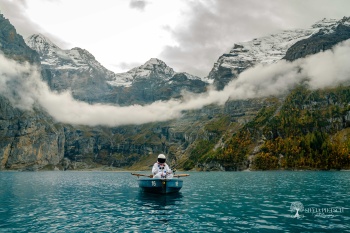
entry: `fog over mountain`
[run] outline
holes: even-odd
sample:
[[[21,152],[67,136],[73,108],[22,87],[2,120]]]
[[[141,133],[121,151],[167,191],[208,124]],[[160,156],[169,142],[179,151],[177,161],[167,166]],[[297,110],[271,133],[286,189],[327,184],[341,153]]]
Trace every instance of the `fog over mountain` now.
[[[117,74],[105,68],[90,51],[82,48],[62,49],[43,35],[33,35],[25,41],[8,19],[0,14],[0,95],[1,117],[0,170],[68,170],[87,169],[106,165],[106,169],[136,166],[130,169],[148,169],[148,159],[155,154],[164,153],[186,170],[195,169],[203,170],[292,169],[301,167],[323,169],[350,168],[349,154],[350,98],[349,86],[350,18],[334,19],[322,19],[307,29],[285,30],[248,41],[233,44],[230,50],[219,57],[206,78],[200,78],[185,72],[179,72],[158,58],[146,59],[144,64],[126,72]],[[270,156],[271,164],[266,165],[266,155]],[[305,156],[295,159],[294,154],[299,153]],[[331,157],[319,157],[320,153]]]
[[[348,65],[350,61],[350,41],[348,40],[327,51],[291,62],[283,60],[269,65],[258,65],[241,73],[238,78],[230,82],[221,92],[213,89],[205,93],[197,94],[185,93],[183,100],[158,101],[145,106],[135,105],[122,107],[118,106],[98,104],[90,104],[75,100],[69,92],[55,93],[48,88],[47,84],[42,81],[37,67],[27,64],[19,64],[0,55],[1,85],[0,92],[10,100],[13,105],[22,109],[30,109],[37,102],[52,116],[58,121],[73,124],[115,126],[129,124],[141,124],[149,122],[164,121],[181,116],[182,111],[201,108],[210,104],[223,104],[229,99],[243,99],[261,97],[272,95],[281,95],[300,82],[306,83],[312,88],[321,88],[337,85],[344,82],[350,81],[350,69]]]

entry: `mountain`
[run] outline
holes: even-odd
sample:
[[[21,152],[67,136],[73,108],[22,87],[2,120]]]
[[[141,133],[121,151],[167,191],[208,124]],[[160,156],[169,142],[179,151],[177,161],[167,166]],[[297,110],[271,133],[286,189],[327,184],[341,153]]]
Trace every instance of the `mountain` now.
[[[191,149],[196,140],[218,138],[223,131],[212,127],[212,132],[205,129],[204,125],[213,121],[217,122],[217,117],[227,113],[232,114],[232,121],[243,115],[246,119],[251,118],[252,114],[260,108],[260,101],[243,101],[232,103],[224,107],[220,106],[210,106],[201,110],[184,112],[184,117],[165,122],[153,123],[141,125],[132,125],[120,127],[95,127],[67,125],[56,122],[36,103],[33,110],[22,110],[13,106],[2,92],[0,98],[0,170],[83,169],[105,166],[105,169],[134,166],[134,169],[148,168],[146,161],[154,161],[154,155],[161,152],[166,153],[169,159],[181,167],[181,160],[186,158],[186,151]],[[185,89],[192,90],[197,88],[202,92],[208,83],[198,78],[185,73],[176,73],[171,69],[166,67],[163,62],[153,59],[140,69],[139,74],[148,72],[149,76],[135,77],[131,86],[111,86],[125,93],[129,90],[140,90],[140,97],[135,93],[129,96],[139,97],[142,102],[151,101],[141,99],[142,95],[154,94],[153,99],[166,98],[172,96],[181,97],[178,93]],[[34,54],[35,58],[42,59],[43,80],[48,80],[46,75],[51,74],[56,78],[64,80],[64,76],[59,75],[75,71],[75,68],[70,71],[54,68],[64,66],[63,62],[45,62],[53,48],[57,51],[61,51],[57,47],[48,44],[46,52],[40,52],[39,48],[45,48],[45,46],[32,47],[39,50],[40,55],[25,44],[23,39],[20,35],[16,34],[20,38],[18,47],[13,44],[14,53],[9,53],[9,57],[13,54]],[[11,41],[6,40],[10,37],[6,30],[1,32],[5,34],[0,40],[1,45],[7,43],[12,46]],[[18,60],[25,60],[34,64],[34,59],[23,57]],[[0,22],[4,20],[9,28],[10,22],[1,15]],[[145,90],[142,82],[155,90]],[[152,71],[141,72],[145,68]],[[55,86],[50,86],[54,90]]]
[[[139,81],[143,79],[157,79],[161,81],[166,81],[170,79],[175,73],[173,69],[165,64],[164,62],[156,58],[152,58],[144,64],[138,67],[136,67],[127,72],[123,73],[116,74],[115,79],[115,80],[108,82],[112,85],[117,86],[122,86],[129,87],[133,85],[134,83]]]
[[[1,14],[0,15],[0,29],[1,27],[0,39],[1,43],[0,44],[0,50],[8,57],[17,61],[21,62],[25,61],[29,61],[36,64],[40,63],[40,58],[36,52],[28,48],[28,47],[24,42],[24,41],[23,37],[17,34],[16,30],[12,24]]]
[[[329,20],[324,19],[321,21],[313,25],[313,28],[317,28],[322,27],[315,33],[308,38],[297,42],[292,45],[288,50],[283,58],[289,61],[293,61],[299,58],[305,57],[309,55],[315,54],[321,51],[324,51],[330,49],[335,45],[340,42],[346,40],[350,38],[350,17],[345,17],[339,21],[333,20]]]
[[[59,70],[76,71],[74,70],[86,71],[93,75],[93,72],[98,72],[105,76],[105,80],[110,80],[114,78],[114,73],[110,71],[105,68],[97,61],[93,55],[86,50],[76,47],[72,49],[68,50],[63,50],[53,43],[47,38],[40,34],[36,34],[29,37],[25,40],[26,44],[40,55],[40,60],[43,68],[47,68]]]
[[[168,100],[172,98],[181,98],[181,94],[183,91],[187,91],[195,93],[199,93],[204,92],[209,84],[207,81],[195,76],[183,72],[179,73],[175,72],[172,68],[168,66],[162,61],[156,58],[152,58],[144,64],[138,67],[136,67],[127,72],[116,74],[115,79],[107,83],[118,88],[118,96],[117,103],[124,105],[131,104],[131,103],[144,104],[151,103],[158,100]]]
[[[93,127],[62,124],[57,122],[35,102],[32,110],[22,110],[13,106],[0,87],[0,170],[90,169],[102,166],[106,169],[148,169],[154,162],[155,154],[166,153],[173,166],[184,169],[213,170],[276,169],[337,169],[350,167],[348,156],[350,152],[349,130],[350,122],[350,87],[344,85],[339,87],[320,90],[309,90],[301,84],[286,95],[243,100],[227,101],[223,106],[210,105],[198,110],[185,111],[181,118],[163,122],[117,127]],[[181,94],[184,90],[201,93],[206,91],[210,82],[186,73],[178,73],[158,59],[152,58],[144,64],[125,73],[117,74],[107,70],[87,51],[79,48],[63,50],[41,35],[32,35],[25,42],[8,20],[0,14],[0,49],[7,57],[20,63],[27,62],[37,65],[41,70],[42,78],[49,84],[51,89],[57,91],[71,90],[75,98],[88,102],[101,103],[117,103],[121,105],[152,103],[157,100],[166,100],[170,98],[181,98]],[[244,70],[258,63],[269,64],[281,59],[294,60],[331,48],[335,44],[348,38],[348,18],[340,20],[322,20],[309,29],[289,30],[234,45],[230,52],[220,57],[208,76],[219,89]],[[12,90],[14,94],[20,96],[20,88]]]
[[[21,110],[13,106],[11,102],[7,99],[0,89],[0,170],[5,169],[23,169],[34,170],[48,166],[52,168],[60,164],[64,157],[64,147],[65,139],[63,126],[57,123],[47,114],[41,109],[36,107],[31,111]],[[6,57],[21,63],[28,62],[36,65],[40,65],[40,56],[26,45],[22,36],[18,35],[15,29],[5,17],[0,14],[0,50],[4,53]],[[11,94],[15,97],[20,96],[21,89],[13,90]],[[0,77],[3,82],[6,72],[2,71]]]
[[[229,52],[222,55],[214,65],[208,76],[209,79],[213,80],[214,84],[219,90],[223,89],[226,84],[236,77],[242,72],[248,68],[258,64],[270,64],[282,59],[292,60],[329,49],[334,45],[339,42],[350,38],[349,19],[345,17],[341,20],[329,19],[324,19],[314,24],[309,28],[305,29],[286,30],[260,38],[256,38],[249,42],[236,43]]]
[[[248,168],[258,170],[275,170],[279,169],[296,170],[313,170],[317,169],[326,170],[332,169],[337,170],[350,168],[350,112],[349,104],[350,98],[350,86],[340,86],[333,88],[327,88],[319,90],[310,90],[308,87],[301,84],[293,89],[283,100],[271,105],[263,107],[251,121],[246,124],[231,137],[226,137],[225,144],[222,150],[210,155],[217,161],[224,166],[226,170],[240,170]]]
[[[115,76],[115,80],[107,82],[114,86],[122,86],[129,87],[141,80],[159,79],[157,80],[161,81],[165,81],[169,82],[171,78],[175,75],[180,75],[186,77],[187,80],[200,80],[204,82],[208,82],[208,80],[202,79],[198,77],[184,72],[180,73],[175,72],[172,68],[168,66],[162,61],[156,58],[152,58],[144,64],[138,67],[136,67],[124,73],[117,73]]]
[[[44,79],[49,85],[51,89],[60,92],[66,90],[71,90],[74,97],[77,99],[88,102],[107,102],[111,97],[107,94],[110,94],[112,89],[110,85],[106,82],[114,78],[114,73],[106,69],[96,60],[94,56],[84,49],[79,48],[75,48],[68,50],[63,50],[42,35],[32,35],[25,40],[27,45],[39,54]]]
[[[40,55],[40,59],[42,66],[42,71],[44,79],[49,85],[52,90],[58,91],[71,90],[74,98],[91,103],[116,103],[121,105],[140,104],[144,104],[151,103],[157,100],[167,100],[171,98],[179,98],[184,90],[197,93],[205,91],[208,83],[198,77],[185,73],[177,73],[170,67],[160,60],[155,58],[151,59],[141,66],[134,68],[127,72],[116,74],[108,70],[99,63],[92,54],[85,50],[80,48],[74,48],[70,50],[63,50],[42,35],[33,35],[26,39],[26,44]],[[181,83],[177,82],[181,76]]]

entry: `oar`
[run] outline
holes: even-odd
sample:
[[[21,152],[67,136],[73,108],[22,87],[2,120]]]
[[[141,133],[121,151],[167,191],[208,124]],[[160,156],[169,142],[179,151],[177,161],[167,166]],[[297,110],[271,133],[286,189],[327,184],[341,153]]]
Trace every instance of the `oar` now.
[[[134,175],[138,177],[141,176],[143,176],[151,178],[154,176],[152,175],[148,175],[135,173],[131,173],[131,175]],[[182,177],[191,176],[188,174],[179,174],[177,175],[172,176],[174,177]]]
[[[154,176],[152,175],[145,175],[143,174],[131,173],[131,175],[134,175],[138,177],[141,176],[143,176],[151,178]]]
[[[182,177],[191,176],[188,174],[179,174],[177,175],[172,176],[174,177]]]

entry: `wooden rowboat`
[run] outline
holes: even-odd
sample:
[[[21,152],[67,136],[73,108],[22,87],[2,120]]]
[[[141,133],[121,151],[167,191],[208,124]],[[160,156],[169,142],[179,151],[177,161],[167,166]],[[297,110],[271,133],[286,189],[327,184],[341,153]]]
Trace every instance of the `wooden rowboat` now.
[[[135,175],[139,177],[142,176],[146,178],[140,178],[137,180],[140,188],[143,191],[149,193],[157,193],[162,194],[180,192],[178,191],[182,188],[183,182],[184,181],[178,178],[180,177],[189,176],[188,174],[174,175],[174,178],[170,179],[150,178],[153,176],[151,175],[149,176],[141,174],[136,174],[132,173],[132,175]]]

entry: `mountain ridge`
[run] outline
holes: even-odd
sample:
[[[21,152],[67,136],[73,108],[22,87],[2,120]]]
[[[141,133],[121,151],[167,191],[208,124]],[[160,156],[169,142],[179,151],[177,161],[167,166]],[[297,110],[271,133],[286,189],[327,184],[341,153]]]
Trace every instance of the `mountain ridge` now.
[[[42,66],[44,79],[49,83],[51,89],[59,92],[68,90],[72,91],[74,98],[91,103],[115,103],[123,105],[150,103],[157,100],[167,100],[174,97],[178,98],[183,90],[198,92],[202,92],[209,83],[204,79],[185,73],[177,73],[162,60],[155,58],[151,58],[142,65],[123,73],[115,73],[107,69],[100,64],[91,53],[86,50],[77,47],[69,50],[64,50],[60,48],[43,35],[34,34],[26,39],[26,43],[40,55]],[[176,79],[181,76],[186,84],[181,88],[181,83],[170,81]]]
[[[306,56],[318,53],[318,52],[323,51],[330,49],[335,45],[340,42],[346,40],[350,38],[350,17],[345,17],[340,20],[332,24],[325,28],[320,29],[319,31],[308,38],[297,42],[290,47],[286,53],[283,59],[289,61],[293,61]]]
[[[229,52],[224,54],[215,62],[213,67],[208,76],[208,78],[214,80],[214,84],[219,90],[223,89],[225,85],[233,79],[238,77],[239,74],[245,70],[257,64],[271,64],[282,59],[285,59],[287,53],[294,45],[300,41],[303,41],[316,35],[321,32],[326,35],[334,33],[337,25],[349,25],[350,19],[345,17],[339,20],[333,19],[327,19],[325,18],[315,23],[306,29],[285,30],[259,38],[256,38],[250,41],[235,44]],[[300,50],[301,48],[296,49]]]
[[[0,13],[0,27],[2,31],[0,34],[0,42],[1,40],[0,47],[1,51],[8,57],[19,62],[23,62],[25,61],[30,62],[33,64],[40,64],[40,58],[36,52],[32,50],[27,50],[28,46],[24,42],[23,37],[18,34],[14,26],[10,22],[9,20],[5,18],[3,14]]]
[[[165,153],[178,168],[206,170],[244,170],[249,168],[256,169],[295,169],[293,162],[305,166],[305,157],[312,168],[323,169],[341,168],[327,153],[340,153],[336,148],[350,147],[342,138],[349,128],[350,110],[348,106],[350,89],[346,86],[331,90],[311,91],[296,87],[290,95],[255,99],[228,101],[222,106],[212,104],[199,110],[184,111],[182,118],[162,122],[118,127],[93,127],[62,124],[53,120],[37,104],[32,111],[24,111],[13,107],[4,96],[0,96],[0,139],[0,170],[27,170],[58,169],[62,170],[87,169],[103,165],[107,169],[126,168],[139,163],[143,169],[149,169],[148,164],[141,164],[158,153]],[[55,91],[70,87],[74,96],[90,103],[94,101],[125,104],[136,103],[147,104],[159,100],[167,100],[171,98],[181,98],[180,92],[186,89],[198,93],[206,92],[208,82],[190,78],[184,73],[173,73],[172,77],[162,75],[172,73],[170,69],[160,72],[151,72],[160,61],[151,59],[146,66],[148,70],[145,78],[133,79],[130,87],[108,85],[106,75],[89,65],[89,69],[71,69],[61,68],[68,64],[79,66],[67,54],[59,52],[69,63],[57,59],[58,70],[49,63],[41,65],[43,77]],[[9,40],[19,36],[12,30],[2,30],[4,36],[0,38],[0,43],[10,45],[4,51],[14,60],[35,63],[35,59],[40,59],[38,53],[28,47],[23,40]],[[245,56],[250,50],[239,44],[233,46],[232,51],[221,58],[235,58],[240,55]],[[220,66],[230,70],[232,76],[227,75],[228,80],[236,77],[232,73],[240,70],[230,69],[235,65],[243,71],[257,61],[252,59],[250,63],[244,64],[234,63]],[[72,49],[79,59],[93,59],[91,54],[79,49]],[[270,61],[279,59],[283,54],[274,54],[272,50],[268,57]],[[60,88],[58,78],[74,81]],[[0,17],[0,23],[6,29],[10,28],[9,22]],[[300,152],[297,159],[291,154],[295,148]],[[324,21],[319,25],[327,23],[327,27],[331,27],[332,21]],[[158,73],[162,74],[153,78],[146,78]],[[53,60],[60,57],[51,53]],[[336,142],[336,147],[331,147],[331,142]],[[302,139],[303,145],[299,144],[298,139]],[[300,147],[290,146],[292,142]],[[309,37],[317,42],[317,37]],[[258,40],[250,42],[258,45]],[[323,146],[329,146],[330,150],[326,150]],[[323,166],[318,166],[318,158]],[[344,169],[349,164],[343,163]],[[317,153],[323,153],[319,158]],[[33,57],[26,56],[33,53]],[[304,153],[299,147],[305,149]],[[307,156],[313,156],[312,160]]]
[[[25,41],[28,46],[34,50],[40,55],[41,63],[45,68],[48,67],[52,68],[66,70],[73,69],[73,70],[81,68],[86,70],[93,69],[100,70],[106,74],[106,79],[110,79],[114,76],[113,72],[108,70],[101,65],[95,58],[91,53],[84,49],[77,47],[68,50],[64,50],[60,48],[46,37],[40,34],[34,34],[29,36]]]
[[[337,25],[343,25],[348,26],[350,21],[346,16],[340,20],[334,19],[323,19],[315,23],[306,29],[285,30],[246,42],[236,43],[228,53],[224,53],[214,64],[213,68],[205,78],[201,78],[182,72],[190,79],[199,79],[208,84],[213,83],[220,91],[230,81],[238,76],[242,72],[258,63],[263,64],[270,64],[282,59],[290,60],[287,53],[291,54],[292,45],[318,34],[328,35],[334,32]],[[60,66],[54,64],[55,60],[48,58],[47,54],[43,57],[42,49],[28,39],[32,37],[38,37],[38,35],[33,35],[26,40],[26,43],[40,54],[43,65],[55,66],[55,69],[69,68],[76,69],[79,62],[78,58],[83,51],[88,54],[89,60],[95,60],[93,64],[88,64],[96,69],[103,69],[107,77],[107,84],[116,87],[131,87],[133,83],[140,79],[155,77],[162,81],[171,79],[170,78],[177,73],[158,58],[151,58],[142,65],[133,68],[126,72],[120,73],[114,73],[108,70],[96,61],[93,55],[87,51],[79,48],[74,48],[70,50],[63,50],[43,36],[39,34],[58,52],[54,52],[57,56],[62,55],[62,51],[71,51],[74,55],[64,52],[66,56],[70,57],[75,63],[70,66]],[[82,64],[85,62],[80,62]]]

